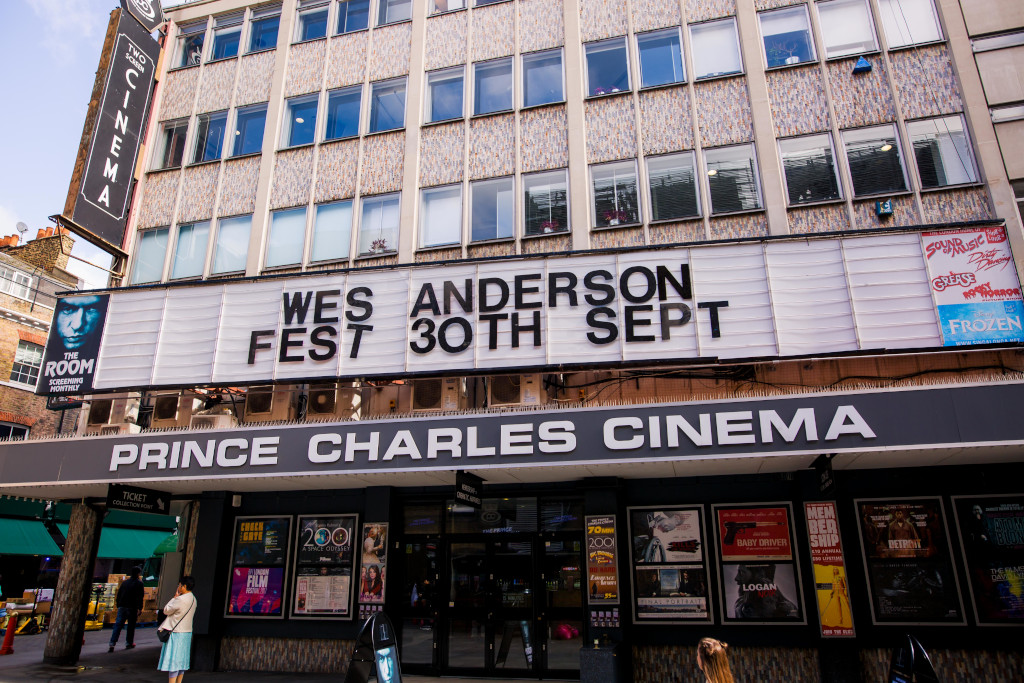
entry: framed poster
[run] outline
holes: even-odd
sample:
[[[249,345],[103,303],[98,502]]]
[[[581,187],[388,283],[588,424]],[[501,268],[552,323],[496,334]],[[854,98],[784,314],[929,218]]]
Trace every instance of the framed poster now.
[[[589,595],[588,602],[591,606],[619,604],[618,563],[617,541],[614,515],[586,516],[587,580]]]
[[[723,595],[722,623],[767,624],[806,624],[802,601],[799,568],[794,560],[794,540],[792,532],[792,511],[789,503],[749,505],[714,505],[716,538],[719,552]]]
[[[855,637],[855,633],[848,582],[835,502],[831,501],[807,502],[804,505],[819,621],[821,635],[825,638],[842,637]]]
[[[953,508],[966,567],[975,617],[979,625],[1024,625],[1024,494],[998,496],[953,496]]]
[[[296,568],[292,598],[291,616],[297,618],[325,618],[348,619],[352,617],[353,579],[358,515],[354,514],[323,516],[299,516],[297,525]]]
[[[705,530],[702,506],[679,506],[675,507],[636,507],[627,509],[630,539],[630,558],[633,580],[633,614],[635,622],[664,623],[695,623],[711,621],[710,600],[707,577],[707,557],[705,551]]]
[[[910,498],[906,499],[859,499],[854,501],[859,522],[860,537],[871,600],[872,620],[878,624],[938,624],[961,625],[965,623],[957,578],[951,560],[950,546],[940,498]]]
[[[228,597],[225,614],[232,617],[265,618],[283,619],[284,591],[292,524],[291,516],[251,516],[235,518]]]
[[[363,529],[361,551],[360,587],[359,598],[359,604],[382,604],[384,600],[387,575],[387,549],[388,523],[365,523]]]

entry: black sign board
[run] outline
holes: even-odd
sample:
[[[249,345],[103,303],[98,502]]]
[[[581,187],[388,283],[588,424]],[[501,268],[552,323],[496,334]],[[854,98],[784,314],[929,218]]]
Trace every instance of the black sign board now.
[[[122,8],[133,16],[148,32],[152,32],[164,22],[164,17],[161,5],[160,0],[121,0],[121,4]]]
[[[105,324],[109,295],[70,296],[58,299],[48,338],[36,391],[37,395],[80,395],[91,392],[102,334]]]
[[[481,500],[483,480],[478,476],[461,470],[456,472],[455,497],[456,500],[472,508],[477,509],[481,509]]]
[[[108,509],[119,509],[137,512],[160,514],[169,514],[170,506],[170,494],[165,492],[117,484],[108,484],[107,505]]]
[[[818,476],[818,480],[819,492],[823,495],[829,495],[835,492],[835,482],[833,469],[831,463],[833,456],[832,454],[822,454],[815,459],[813,466]]]
[[[927,652],[916,638],[906,634],[904,646],[894,650],[891,660],[888,679],[889,683],[937,683],[938,678]]]
[[[47,409],[53,411],[63,411],[78,408],[83,405],[83,401],[79,396],[61,395],[47,396]]]
[[[356,639],[356,643],[344,683],[366,683],[375,668],[378,683],[401,683],[400,663],[397,652],[397,641],[393,626],[389,618],[382,612],[376,612],[364,622]]]

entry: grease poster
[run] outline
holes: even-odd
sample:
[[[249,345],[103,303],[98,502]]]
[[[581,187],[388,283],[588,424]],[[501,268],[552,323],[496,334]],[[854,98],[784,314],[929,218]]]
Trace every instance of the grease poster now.
[[[810,548],[820,628],[822,637],[855,637],[855,633],[845,563],[836,510],[836,503],[828,502],[805,502],[805,511],[808,527],[808,540]]]

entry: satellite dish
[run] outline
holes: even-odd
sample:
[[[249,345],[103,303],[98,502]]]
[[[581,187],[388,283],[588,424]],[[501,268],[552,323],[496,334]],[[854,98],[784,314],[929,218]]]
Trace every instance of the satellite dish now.
[[[27,224],[23,222],[17,222],[16,228],[20,234],[24,235],[29,229]]]

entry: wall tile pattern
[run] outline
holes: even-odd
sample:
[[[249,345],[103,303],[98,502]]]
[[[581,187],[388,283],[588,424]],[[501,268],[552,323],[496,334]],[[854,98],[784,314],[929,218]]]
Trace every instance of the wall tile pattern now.
[[[462,252],[461,248],[455,248],[453,249],[439,249],[417,252],[415,255],[415,263],[434,263],[458,259],[462,259]]]
[[[555,106],[524,111],[521,115],[521,171],[527,172],[568,166],[568,134],[566,110],[564,106]]]
[[[365,75],[368,33],[366,31],[339,36],[330,39],[329,48],[328,70],[326,84],[328,89],[362,83]]]
[[[321,145],[319,149],[317,165],[317,178],[313,201],[317,203],[354,197],[356,189],[357,167],[359,148],[359,140],[351,140]]]
[[[374,81],[408,74],[410,66],[412,23],[399,24],[381,27],[373,30],[370,63],[370,80]]]
[[[596,163],[610,160],[636,157],[636,118],[632,96],[623,96],[607,97],[586,101],[584,105],[585,120],[587,136],[587,163]]]
[[[225,162],[218,213],[219,216],[227,216],[247,214],[252,213],[255,208],[255,200],[259,173],[260,157],[254,156]]]
[[[162,109],[159,120],[164,121],[189,116],[192,112],[194,97],[199,82],[200,68],[190,68],[173,71],[167,74],[163,80]]]
[[[722,79],[695,84],[694,88],[698,115],[698,124],[702,145],[710,147],[753,141],[753,132],[750,103],[745,77]]]
[[[283,671],[301,673],[345,673],[354,648],[354,641],[345,641],[320,639],[271,638],[247,636],[225,636],[220,643],[220,669],[230,671]]]
[[[327,40],[318,40],[292,45],[290,48],[285,86],[285,98],[319,91],[322,85],[327,47]]]
[[[709,236],[711,240],[734,239],[756,237],[763,237],[768,235],[767,216],[762,213],[754,213],[732,216],[714,217],[710,218]]]
[[[460,121],[452,124],[422,128],[420,136],[420,155],[419,184],[424,187],[459,182],[463,179],[464,171],[465,123]]]
[[[991,219],[995,217],[990,207],[987,192],[982,188],[968,188],[964,189],[941,192],[931,192],[922,194],[922,201],[925,223],[937,223]]]
[[[221,167],[221,163],[211,163],[184,169],[183,175],[182,192],[177,220],[179,224],[195,221],[206,220],[213,216],[214,203],[217,187],[217,182]]]
[[[868,229],[881,227],[914,225],[920,223],[913,196],[893,197],[893,216],[881,221],[876,214],[875,200],[854,201],[854,207],[855,224],[852,229]]]
[[[1005,681],[1024,680],[1024,653],[993,650],[989,651],[963,650],[929,649],[928,653],[936,670],[942,672],[943,681],[949,683],[972,683],[983,680],[996,681]],[[883,680],[887,677],[892,651],[885,649],[860,650],[863,680]]]
[[[680,7],[678,0],[633,0],[632,7],[634,31],[640,32],[672,26],[679,26],[681,22]]]
[[[511,55],[515,50],[515,3],[508,2],[473,9],[470,14],[472,26],[472,61],[479,61]]]
[[[878,56],[868,56],[873,68],[870,72],[853,75],[852,70],[857,58],[829,62],[827,66],[830,87],[832,94],[838,122],[840,128],[868,125],[895,120],[895,108],[892,94],[887,81],[884,63]]]
[[[226,109],[230,106],[231,95],[233,91],[238,62],[237,58],[206,65],[203,69],[198,101],[196,109],[197,113],[206,113]]]
[[[519,0],[518,4],[519,18],[519,44],[521,52],[530,52],[564,45],[564,25],[563,4],[562,0]]]
[[[272,50],[249,55],[243,56],[240,63],[240,72],[237,85],[236,106],[243,106],[269,100],[276,57],[276,51]]]
[[[404,166],[405,132],[399,132],[372,136],[364,139],[363,157],[363,169],[361,174],[360,193],[366,195],[397,191],[401,189]]]
[[[645,244],[644,233],[642,226],[621,230],[608,230],[592,231],[590,235],[590,247],[594,249],[633,246],[642,246]]]
[[[772,9],[802,3],[804,0],[755,0],[754,4],[756,10],[761,11],[761,10]]]
[[[823,78],[818,65],[767,72],[767,84],[776,135],[781,137],[825,131],[830,129]]]
[[[789,229],[791,234],[807,234],[833,232],[851,229],[845,204],[840,204],[826,205],[788,210],[788,217]]]
[[[313,165],[313,147],[305,147],[298,149],[278,152],[275,159],[275,164],[270,202],[270,209],[276,209],[304,205],[309,202]]]
[[[397,255],[391,255],[375,258],[370,258],[360,259],[354,262],[353,267],[356,268],[366,268],[382,266],[393,266],[398,264],[398,259]]]
[[[743,679],[753,681],[785,681],[793,683],[817,683],[820,679],[820,674],[817,648],[773,648],[731,647],[729,651],[730,666],[733,671],[743,672]],[[633,646],[634,683],[697,683],[704,678],[693,664],[695,660],[695,648],[675,646]],[[866,678],[864,680],[882,680]]]
[[[511,175],[515,169],[515,123],[514,114],[471,120],[469,132],[469,178],[474,179]]]
[[[426,22],[425,54],[424,69],[429,70],[462,64],[467,61],[468,23],[468,12],[455,12],[428,18]],[[480,36],[486,41],[486,36]]]
[[[909,119],[958,112],[963,109],[948,47],[943,45],[893,52],[890,56],[896,89],[903,115]]]
[[[682,222],[651,225],[649,229],[650,244],[668,244],[706,241],[706,237],[704,223],[701,219]]]
[[[138,219],[138,228],[146,228],[167,225],[171,222],[173,209],[177,196],[178,184],[181,173],[179,169],[148,174],[146,178],[146,184]]]
[[[694,139],[692,117],[688,90],[684,87],[676,87],[640,93],[640,113],[643,154],[655,154],[694,148]]]
[[[588,42],[616,36],[625,35],[628,31],[627,3],[620,0],[580,0],[580,25],[583,42]]]
[[[736,15],[736,0],[685,0],[686,21],[691,23],[729,16]]]
[[[522,241],[522,246],[521,250],[523,254],[531,254],[554,253],[569,251],[572,247],[571,235],[560,235],[555,237],[537,238],[533,238]]]
[[[497,242],[488,244],[472,245],[468,246],[467,255],[470,258],[482,258],[500,256],[509,256],[515,254],[515,242]]]

